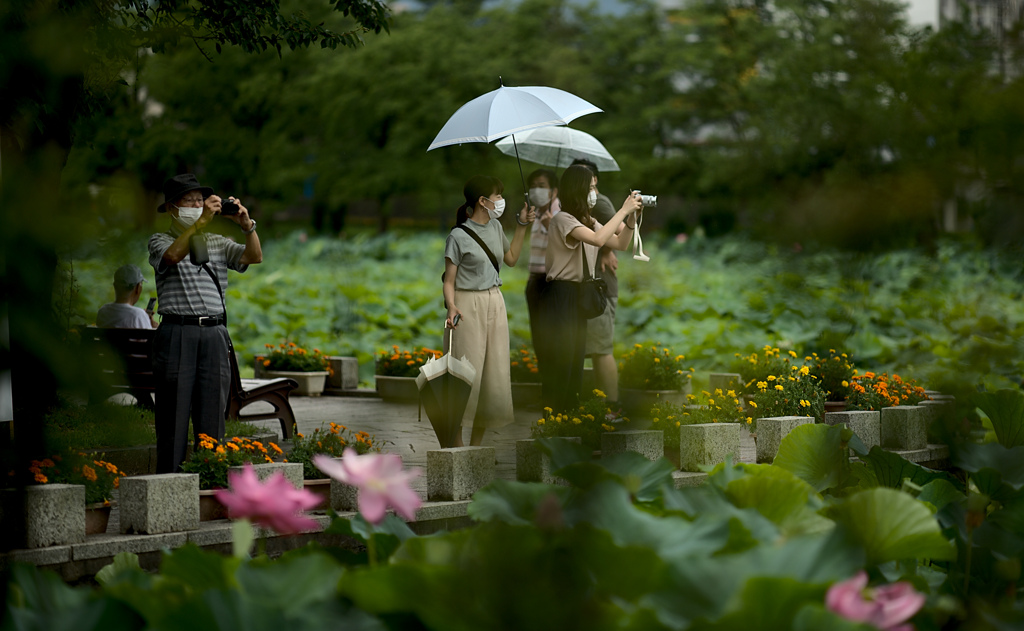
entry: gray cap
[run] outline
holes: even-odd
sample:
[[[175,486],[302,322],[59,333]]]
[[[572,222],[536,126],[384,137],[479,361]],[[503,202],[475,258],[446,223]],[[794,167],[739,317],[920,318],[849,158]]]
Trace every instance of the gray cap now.
[[[134,288],[141,282],[146,282],[141,270],[136,265],[130,264],[126,264],[117,269],[114,275],[114,284],[117,289],[129,290]]]

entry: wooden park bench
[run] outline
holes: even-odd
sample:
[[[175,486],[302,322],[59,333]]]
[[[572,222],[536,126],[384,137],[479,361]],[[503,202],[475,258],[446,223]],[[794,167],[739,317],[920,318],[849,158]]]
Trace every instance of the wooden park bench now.
[[[83,347],[90,356],[91,365],[99,368],[99,384],[92,387],[91,402],[100,396],[104,399],[118,393],[130,393],[143,407],[155,409],[153,395],[156,390],[156,381],[152,365],[152,346],[156,329],[126,329],[86,327],[82,336]],[[280,419],[284,440],[292,437],[295,418],[289,400],[289,393],[299,385],[294,380],[286,378],[270,379],[241,379],[235,353],[230,353],[232,374],[226,418],[247,421]],[[272,405],[273,411],[242,414],[243,409],[259,401]]]

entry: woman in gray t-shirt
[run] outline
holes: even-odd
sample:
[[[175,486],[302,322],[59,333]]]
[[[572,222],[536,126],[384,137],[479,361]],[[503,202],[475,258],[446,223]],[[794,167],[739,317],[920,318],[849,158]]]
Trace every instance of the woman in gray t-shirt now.
[[[500,290],[499,259],[509,266],[514,266],[519,258],[527,228],[534,221],[535,211],[524,204],[516,219],[517,226],[511,243],[506,237],[499,221],[504,209],[503,184],[496,177],[474,176],[464,187],[465,203],[457,210],[457,224],[446,240],[443,294],[447,311],[446,328],[453,328],[451,343],[457,357],[465,357],[476,369],[476,377],[464,418],[472,419],[471,445],[480,445],[487,427],[500,427],[514,421],[511,393],[508,322],[504,300]],[[456,446],[463,446],[461,431]],[[446,335],[445,351],[450,352]],[[458,324],[454,323],[456,316],[460,317]]]

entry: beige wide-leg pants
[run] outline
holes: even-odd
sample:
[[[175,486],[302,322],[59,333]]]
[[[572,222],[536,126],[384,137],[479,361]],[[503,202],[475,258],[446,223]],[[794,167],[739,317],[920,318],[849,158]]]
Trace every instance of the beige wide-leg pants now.
[[[455,290],[455,302],[462,314],[462,318],[452,334],[451,344],[456,358],[465,357],[477,371],[463,423],[470,421],[475,425],[490,428],[500,427],[512,423],[514,419],[511,391],[508,322],[506,308],[502,294],[498,286],[484,291],[471,291]],[[445,354],[452,351],[447,333],[443,340]]]

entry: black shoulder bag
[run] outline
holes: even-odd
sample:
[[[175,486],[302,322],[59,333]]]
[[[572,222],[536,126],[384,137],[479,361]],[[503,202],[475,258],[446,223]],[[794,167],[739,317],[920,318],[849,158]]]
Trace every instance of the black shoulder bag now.
[[[500,267],[495,256],[476,232],[470,229],[463,224],[460,224],[455,227],[461,229],[467,233],[476,241],[487,256],[494,268],[497,274],[500,276]],[[445,272],[442,272],[442,283],[445,279]],[[447,309],[447,304],[445,303],[445,308]]]
[[[580,285],[579,300],[579,309],[584,318],[593,319],[602,315],[608,302],[607,287],[605,281],[599,277],[593,277],[590,272],[585,250],[586,244],[580,241],[580,246],[582,250],[584,279]]]

